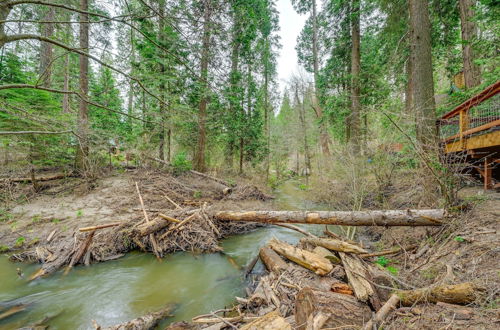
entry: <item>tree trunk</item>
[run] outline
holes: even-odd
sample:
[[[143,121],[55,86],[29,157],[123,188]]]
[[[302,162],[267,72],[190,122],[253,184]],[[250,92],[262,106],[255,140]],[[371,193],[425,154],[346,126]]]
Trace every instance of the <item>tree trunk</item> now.
[[[347,211],[248,211],[223,211],[217,212],[215,216],[218,220],[233,221],[243,221],[273,223],[303,223],[314,224],[337,225],[360,226],[438,226],[442,224],[441,220],[444,218],[445,213],[443,209],[431,209],[429,210],[397,210]]]
[[[365,321],[370,319],[371,315],[371,311],[368,306],[357,301],[353,296],[308,288],[304,288],[298,292],[295,304],[295,322],[299,330],[305,330],[309,319],[321,313],[329,316],[323,326],[324,328],[339,329],[348,325],[355,329],[362,326]]]
[[[195,169],[201,172],[205,172],[205,159],[206,137],[206,112],[208,101],[208,73],[210,38],[211,3],[211,0],[203,0],[204,12],[203,35],[202,40],[201,63],[201,72],[200,77],[201,81],[199,110],[198,119],[198,144],[195,156]]]
[[[421,145],[424,149],[428,150],[436,145],[437,133],[435,122],[436,117],[435,112],[434,86],[433,75],[431,45],[431,27],[429,17],[428,1],[414,0],[409,0],[411,36],[412,38],[411,45],[411,50],[413,62],[412,74],[412,79],[414,90],[413,100],[417,121],[417,136]]]
[[[40,49],[40,66],[39,70],[41,85],[45,87],[50,87],[51,83],[52,69],[51,69],[53,57],[53,45],[49,43],[45,42],[41,42]],[[41,34],[43,37],[52,38],[54,31],[54,23],[42,23],[41,30]],[[53,22],[55,19],[55,7],[49,6],[43,9],[45,12],[42,18],[43,21],[48,21]]]
[[[287,269],[287,265],[285,261],[279,257],[279,255],[271,249],[267,247],[262,247],[260,250],[259,255],[262,261],[266,267],[270,272],[280,273],[283,270]]]
[[[461,24],[462,47],[463,53],[463,63],[465,83],[466,88],[473,88],[481,83],[480,67],[473,62],[476,58],[473,45],[477,37],[477,27],[474,21],[474,9],[476,2],[475,0],[459,0]]]
[[[305,163],[305,175],[307,176],[311,174],[311,165],[309,148],[307,140],[307,130],[305,118],[305,103],[300,101],[298,93],[298,83],[296,86],[295,97],[297,105],[299,115],[299,119],[303,136],[304,153]],[[302,90],[302,94],[305,95],[304,90]],[[300,174],[299,171],[297,170],[297,174]]]
[[[360,91],[360,77],[359,79],[360,71],[360,0],[352,0],[351,17],[351,36],[352,40],[351,59],[351,113],[350,142],[352,146],[354,155],[358,155],[360,151],[361,133],[360,120],[361,114]]]
[[[351,253],[358,254],[363,253],[367,253],[367,251],[356,245],[351,244],[340,240],[329,238],[318,238],[308,237],[306,238],[302,238],[301,241],[302,242],[311,244],[315,246],[320,246],[333,251]]]
[[[135,58],[135,49],[134,45],[135,39],[135,30],[132,28],[130,28],[130,45],[131,49],[130,60],[130,73],[133,77],[134,73],[134,69],[133,67],[136,59]],[[131,80],[130,79],[128,89],[127,112],[128,115],[133,115],[134,92],[133,89],[133,81]],[[132,119],[131,117],[127,117],[127,120],[130,130],[132,126]]]
[[[69,54],[66,54],[64,60],[64,90],[68,91],[70,87],[70,58]],[[63,113],[69,113],[71,112],[70,105],[70,94],[64,94],[62,103]]]
[[[313,106],[317,117],[319,121],[320,141],[323,154],[329,156],[330,154],[330,149],[331,141],[328,132],[326,123],[323,117],[323,110],[320,103],[319,90],[318,86],[319,74],[318,46],[318,38],[317,15],[316,0],[312,0],[312,9],[313,35],[313,45],[312,49],[313,57],[314,81]]]
[[[160,75],[159,84],[159,109],[160,115],[158,156],[160,160],[165,160],[165,151],[164,153],[165,145],[165,114],[166,110],[165,103],[165,79],[168,79],[165,76],[166,69],[165,64],[166,58],[164,50],[157,48],[159,61],[158,62]],[[158,39],[163,47],[165,47],[164,35],[165,31],[165,24],[164,20],[165,14],[164,15],[165,5],[164,0],[158,1],[159,9],[158,34]]]
[[[85,172],[87,169],[87,157],[89,152],[88,129],[89,131],[88,114],[88,104],[86,100],[80,99],[79,104],[79,113],[77,123],[77,129],[80,143],[77,148],[76,157],[76,168],[81,172]],[[79,80],[80,86],[80,93],[84,98],[88,98],[88,76],[89,60],[87,56],[79,55],[80,69],[80,76]],[[80,40],[80,50],[87,53],[89,50],[89,22],[89,15],[85,13],[80,13],[80,34],[79,38]],[[88,11],[88,0],[80,0],[80,10],[84,11]]]
[[[412,75],[413,62],[412,55],[410,54],[407,59],[406,66],[406,75],[407,79],[405,91],[405,108],[407,116],[409,116],[414,117],[413,102],[413,73]]]
[[[319,275],[323,276],[329,273],[333,268],[333,267],[329,260],[316,254],[309,251],[297,248],[291,245],[273,238],[269,243],[269,247],[279,254],[296,263],[303,267],[308,269]]]
[[[243,173],[243,169],[244,151],[244,140],[241,136],[240,138],[240,144],[239,151],[240,149],[239,156],[239,174],[241,174]]]

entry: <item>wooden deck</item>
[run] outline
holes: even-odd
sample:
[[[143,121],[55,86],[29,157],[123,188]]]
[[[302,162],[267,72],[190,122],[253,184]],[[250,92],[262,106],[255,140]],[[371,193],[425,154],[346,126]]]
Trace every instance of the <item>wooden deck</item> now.
[[[495,179],[500,179],[500,81],[498,81],[444,115],[438,120],[438,124],[443,152],[448,155],[453,154],[465,155],[462,159],[467,159],[470,166],[477,170],[479,174],[483,177],[485,190],[493,187]]]

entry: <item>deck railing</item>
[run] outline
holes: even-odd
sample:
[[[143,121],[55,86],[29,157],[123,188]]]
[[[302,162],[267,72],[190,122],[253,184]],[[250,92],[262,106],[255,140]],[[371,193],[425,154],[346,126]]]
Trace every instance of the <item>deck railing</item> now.
[[[469,138],[474,135],[482,134],[493,129],[500,127],[500,80],[488,87],[478,94],[472,97],[451,111],[441,117],[438,121],[438,127],[441,140],[445,143],[460,141],[465,147],[465,141]]]

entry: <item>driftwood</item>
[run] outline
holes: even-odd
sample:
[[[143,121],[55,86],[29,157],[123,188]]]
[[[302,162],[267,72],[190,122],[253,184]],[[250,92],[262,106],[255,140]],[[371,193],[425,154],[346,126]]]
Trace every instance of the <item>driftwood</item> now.
[[[55,173],[57,174],[53,174],[44,176],[37,177],[36,176],[35,181],[48,181],[60,179],[70,176],[71,176],[71,174],[61,173]],[[28,177],[7,178],[0,179],[0,182],[30,182],[34,181],[32,176]]]
[[[363,249],[356,245],[351,244],[340,240],[329,238],[311,238],[301,238],[301,242],[323,247],[327,249],[339,252],[354,253],[358,254],[361,253],[367,253],[367,251]]]
[[[255,320],[250,323],[243,325],[239,330],[291,330],[292,328],[290,324],[281,316],[277,310],[275,310]]]
[[[321,246],[317,246],[313,249],[313,253],[317,253],[316,254],[321,256],[324,257],[329,260],[333,263],[335,264],[339,264],[341,263],[340,258],[337,257],[337,256],[327,249]]]
[[[269,247],[279,254],[296,263],[306,268],[311,270],[319,275],[325,275],[331,271],[333,267],[329,260],[314,253],[309,251],[297,248],[291,245],[273,238],[269,243]]]
[[[186,218],[163,234],[160,238],[163,239],[169,235],[172,232],[181,228],[188,222],[195,218],[195,217],[199,215],[199,213],[194,213]]]
[[[260,257],[258,253],[251,261],[247,266],[245,269],[245,278],[248,277],[248,276],[253,270]]]
[[[181,221],[172,217],[166,215],[161,213],[159,213],[158,216],[165,220],[176,223],[180,223]]]
[[[173,312],[174,306],[170,305],[161,310],[156,312],[151,313],[146,315],[132,320],[128,322],[105,328],[102,330],[141,330],[154,329],[160,320],[173,316],[171,314],[172,310]]]
[[[107,224],[94,226],[79,228],[80,233],[81,232],[84,232],[93,231],[106,228],[118,226],[122,224],[123,223],[109,223],[111,224]]]
[[[146,223],[150,222],[147,212],[145,208],[142,196],[137,182],[135,182],[136,190],[138,194],[141,206],[144,216]],[[159,261],[161,258],[158,246],[156,239],[152,233],[149,236],[153,251],[156,256]]]
[[[226,211],[221,211],[215,214],[215,218],[219,220],[230,221],[243,221],[273,223],[298,223],[355,226],[438,226],[442,224],[441,220],[445,217],[445,211],[442,209],[432,209],[428,210],[384,210],[362,211],[258,211],[240,211],[236,212]]]
[[[50,242],[55,235],[57,231],[57,229],[54,229],[49,235],[46,240],[48,244],[49,242],[50,244]]]
[[[320,313],[330,316],[322,325],[326,328],[333,328],[349,326],[353,328],[357,328],[362,325],[371,317],[371,311],[368,306],[359,302],[353,296],[336,293],[308,288],[303,288],[297,295],[295,303],[295,319],[297,329],[304,330],[307,326],[308,321],[311,315],[313,318]]]
[[[373,318],[364,325],[363,330],[371,330],[375,327],[377,330],[379,327],[380,323],[384,321],[391,311],[395,309],[399,303],[400,299],[398,295],[393,294],[389,299],[377,312]]]
[[[375,289],[372,284],[368,281],[369,275],[368,271],[361,260],[358,256],[339,252],[349,283],[358,299],[362,302],[370,302],[377,311],[381,306],[377,291]]]
[[[278,273],[287,268],[287,264],[286,263],[276,252],[271,249],[267,247],[262,247],[259,252],[259,255],[262,261],[266,267],[270,272],[274,272]]]
[[[484,288],[478,286],[471,282],[465,282],[460,284],[450,285],[440,285],[431,287],[412,290],[405,290],[397,291],[396,293],[399,297],[402,305],[406,306],[410,306],[416,303],[427,302],[432,303],[443,302],[451,304],[465,305],[473,302],[485,292]]]
[[[91,231],[87,236],[85,240],[81,243],[78,249],[74,254],[65,272],[66,275],[76,263],[77,264],[79,261],[85,254],[90,245],[95,234],[95,231]]]
[[[311,314],[308,319],[307,321],[306,330],[318,330],[322,329],[324,325],[328,320],[330,316],[322,312],[319,312],[315,315]]]

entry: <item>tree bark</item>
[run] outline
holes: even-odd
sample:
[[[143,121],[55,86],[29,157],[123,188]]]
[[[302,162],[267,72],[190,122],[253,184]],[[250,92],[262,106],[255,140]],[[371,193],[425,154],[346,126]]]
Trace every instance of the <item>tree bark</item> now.
[[[50,87],[51,83],[52,69],[51,69],[53,57],[53,45],[49,43],[45,42],[41,42],[40,49],[40,66],[39,70],[41,85],[45,87]],[[52,38],[54,31],[54,23],[43,23],[41,27],[41,35],[48,38]],[[50,6],[47,8],[43,8],[44,14],[41,20],[52,22],[55,20],[55,8]]]
[[[390,210],[384,211],[380,210],[366,211],[262,211],[220,211],[215,214],[215,218],[219,220],[232,221],[243,221],[273,223],[299,223],[318,224],[337,225],[360,226],[438,226],[442,224],[441,220],[444,218],[445,213],[443,209],[431,209],[429,210]]]
[[[409,0],[411,36],[411,50],[413,62],[412,75],[412,79],[414,90],[413,99],[417,122],[417,136],[422,147],[426,150],[428,150],[436,145],[437,133],[435,122],[436,117],[435,110],[434,88],[433,75],[431,45],[431,26],[429,16],[428,1],[416,0]]]
[[[324,276],[330,272],[333,268],[333,267],[329,260],[306,250],[300,249],[293,246],[284,242],[280,241],[276,239],[272,239],[269,243],[269,247],[279,254],[296,263],[303,267],[308,269],[314,272],[318,275]]]
[[[313,35],[313,45],[312,49],[313,55],[314,86],[313,100],[313,107],[315,111],[317,117],[320,122],[319,125],[321,147],[324,155],[328,156],[331,154],[330,149],[331,141],[328,132],[326,123],[323,117],[323,110],[320,103],[319,90],[318,86],[319,82],[319,70],[318,47],[318,42],[317,11],[317,7],[316,0],[312,0],[312,9]]]
[[[271,249],[267,247],[264,247],[260,249],[259,255],[262,261],[268,270],[271,272],[279,273],[287,268],[287,265],[285,261],[279,257],[279,255]]]
[[[201,72],[200,76],[201,80],[199,109],[198,118],[198,144],[195,156],[195,169],[201,172],[205,172],[205,159],[206,137],[206,112],[208,101],[208,69],[210,50],[210,38],[211,10],[212,12],[211,4],[211,0],[203,0],[204,13],[203,34],[202,41],[201,64]]]
[[[380,323],[384,321],[391,311],[394,310],[399,303],[400,300],[398,295],[393,294],[390,298],[377,312],[373,318],[364,325],[363,330],[371,330],[375,327],[376,329],[380,329],[378,327]]]
[[[316,316],[320,312],[330,317],[323,325],[324,328],[336,329],[349,325],[355,328],[362,326],[365,321],[371,318],[371,311],[368,306],[357,301],[353,296],[308,288],[303,288],[297,295],[295,305],[295,318],[297,329],[302,330],[306,329],[308,319],[312,316]]]
[[[367,253],[367,251],[356,245],[351,244],[340,240],[328,238],[312,238],[308,237],[303,239],[302,237],[301,242],[308,243],[316,246],[320,246],[333,251],[360,254],[361,253]]]
[[[165,161],[165,123],[166,119],[165,94],[165,79],[168,79],[165,76],[166,69],[165,64],[166,59],[165,52],[161,49],[157,48],[159,61],[158,61],[160,76],[159,83],[159,111],[160,113],[159,134],[158,158]],[[164,0],[158,1],[159,9],[158,34],[158,39],[163,47],[165,44],[164,37],[165,29],[164,15],[165,7],[164,9],[165,4]]]
[[[79,139],[79,145],[76,152],[76,168],[81,172],[85,172],[87,169],[87,158],[89,150],[88,132],[89,128],[88,117],[88,103],[83,99],[79,99],[79,111],[77,123],[77,128]],[[80,76],[79,80],[80,86],[80,93],[86,100],[88,97],[88,92],[89,88],[88,81],[89,58],[81,53],[79,56],[80,68]],[[85,53],[88,53],[89,49],[89,15],[85,13],[80,13],[80,50]],[[80,10],[84,11],[88,11],[88,0],[80,0]]]
[[[299,115],[299,119],[303,136],[304,153],[305,167],[305,172],[306,176],[311,175],[311,165],[309,148],[307,140],[307,130],[305,118],[305,102],[300,102],[298,91],[299,87],[297,82],[295,93],[295,98]],[[302,94],[305,95],[304,91],[302,88]],[[297,172],[299,175],[298,169]]]
[[[460,15],[461,23],[462,49],[465,84],[466,88],[471,88],[480,84],[481,80],[480,69],[478,65],[473,62],[476,58],[473,45],[477,37],[477,27],[474,21],[474,7],[477,1],[473,0],[459,0]]]

